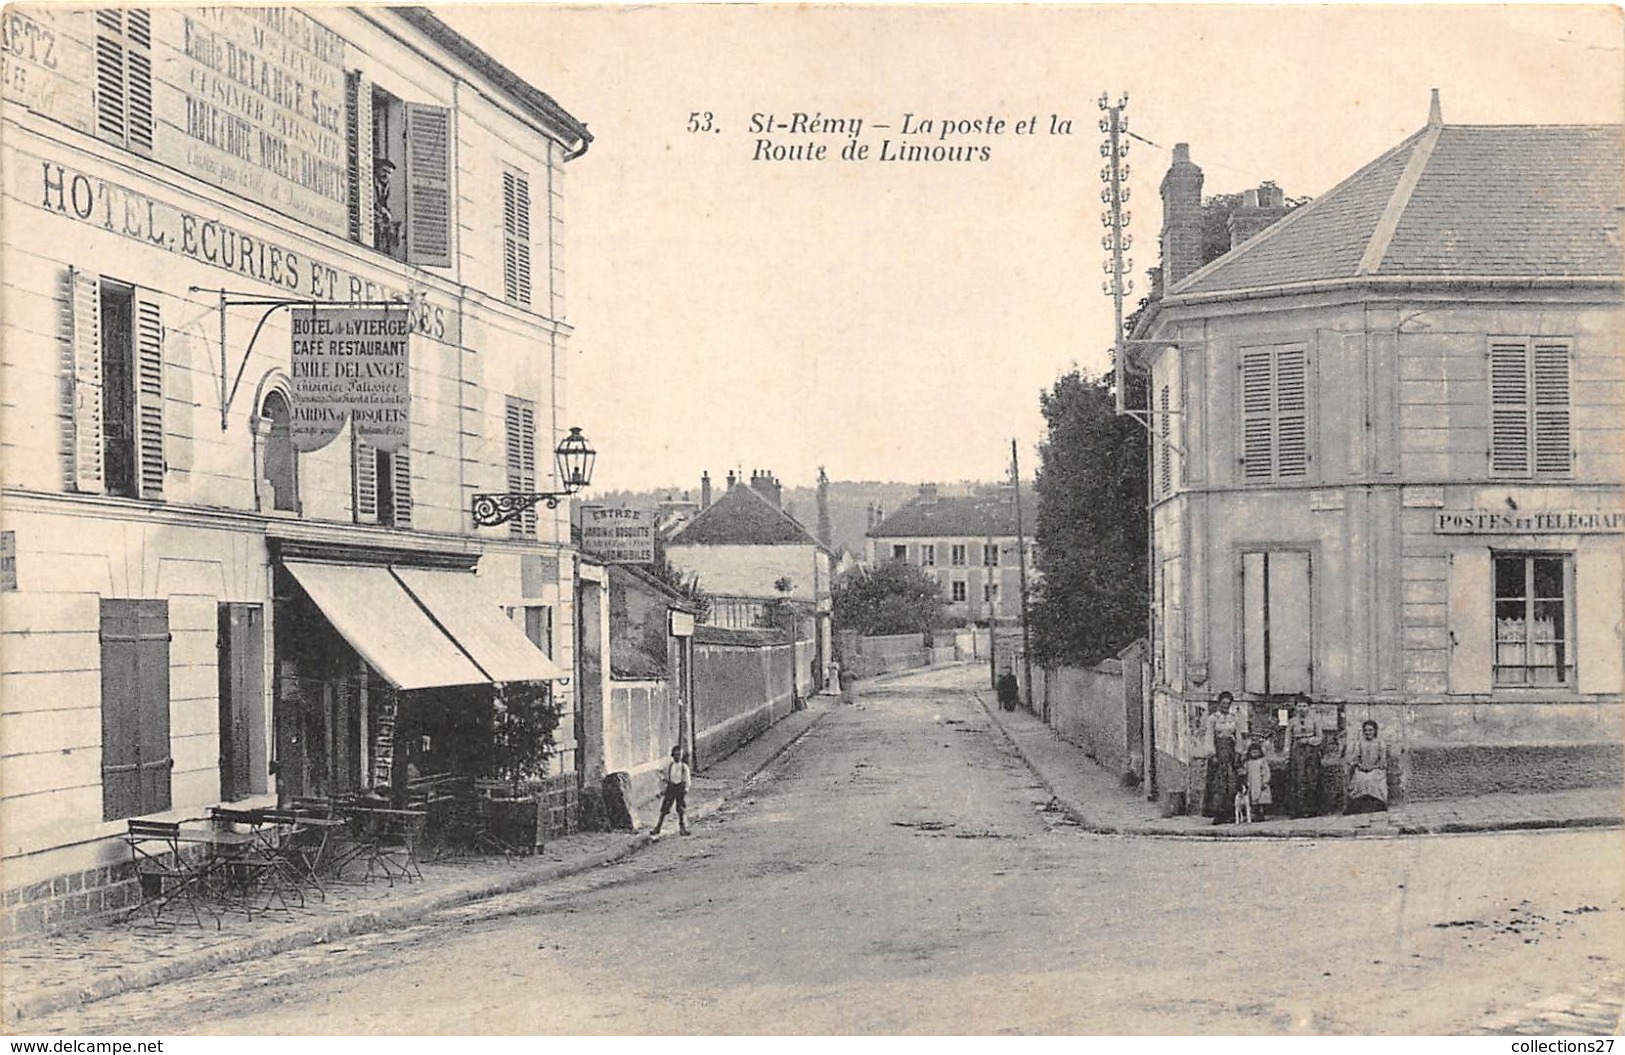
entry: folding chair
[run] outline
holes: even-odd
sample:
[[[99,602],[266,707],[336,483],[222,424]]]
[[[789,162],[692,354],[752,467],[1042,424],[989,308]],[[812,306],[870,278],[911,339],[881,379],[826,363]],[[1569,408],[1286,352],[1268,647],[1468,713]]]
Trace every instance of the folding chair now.
[[[182,904],[191,911],[198,926],[203,927],[202,909],[207,911],[220,930],[221,918],[205,898],[207,869],[199,869],[183,854],[180,846],[181,830],[179,823],[130,819],[125,839],[129,847],[142,898],[140,909],[151,909],[154,923],[162,923],[165,911],[173,905]]]

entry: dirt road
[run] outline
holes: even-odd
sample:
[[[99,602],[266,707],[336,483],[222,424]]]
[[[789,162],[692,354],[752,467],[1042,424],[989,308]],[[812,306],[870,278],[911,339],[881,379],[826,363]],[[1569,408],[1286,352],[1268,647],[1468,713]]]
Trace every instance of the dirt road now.
[[[168,1034],[182,1012],[190,1033],[814,1033],[1457,1032],[1583,994],[1615,993],[1625,939],[1621,833],[1589,831],[1350,841],[1136,839],[1088,835],[1043,808],[1047,798],[963,689],[982,672],[959,669],[900,680],[832,714],[692,838],[669,837],[636,858],[558,883],[446,913],[409,928],[299,951],[95,1005],[37,1028]],[[1611,994],[1599,1006],[1618,1014]]]

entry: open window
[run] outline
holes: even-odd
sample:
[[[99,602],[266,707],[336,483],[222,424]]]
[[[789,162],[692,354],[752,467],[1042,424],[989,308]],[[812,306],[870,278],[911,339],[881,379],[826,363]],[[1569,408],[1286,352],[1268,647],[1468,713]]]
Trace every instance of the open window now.
[[[357,89],[358,108],[364,98],[371,120],[358,119],[358,127],[371,129],[370,190],[373,247],[395,258],[415,265],[445,267],[451,266],[452,224],[451,176],[452,138],[451,110],[442,107],[406,102],[376,86],[364,94]],[[365,151],[358,146],[356,162],[358,169],[366,169]],[[355,182],[358,187],[366,173],[361,172]],[[358,227],[362,219],[358,213],[354,221]]]

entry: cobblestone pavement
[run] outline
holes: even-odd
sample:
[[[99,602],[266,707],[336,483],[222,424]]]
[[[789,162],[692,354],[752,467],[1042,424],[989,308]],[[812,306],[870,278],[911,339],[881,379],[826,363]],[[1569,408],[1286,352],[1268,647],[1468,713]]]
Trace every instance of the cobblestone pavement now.
[[[37,1020],[38,1032],[173,1032],[180,1021],[193,1033],[863,1033],[1509,1033],[1545,1014],[1569,1014],[1585,1025],[1618,1003],[1625,921],[1619,869],[1625,834],[1607,830],[1521,832],[1410,839],[1147,839],[1089,833],[1058,810],[979,705],[945,673],[900,679],[826,717],[690,838],[665,838],[645,853],[544,885],[440,912],[403,927],[300,949]]]

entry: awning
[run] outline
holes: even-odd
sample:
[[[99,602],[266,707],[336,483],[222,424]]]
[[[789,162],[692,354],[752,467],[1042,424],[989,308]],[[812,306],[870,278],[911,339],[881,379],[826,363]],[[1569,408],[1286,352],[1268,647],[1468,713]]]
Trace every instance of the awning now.
[[[380,675],[400,690],[487,683],[491,681],[434,623],[387,567],[326,564],[284,561],[285,566],[335,628]]]
[[[391,570],[415,599],[488,675],[491,682],[510,682],[551,680],[569,677],[568,673],[532,643],[485,592],[474,575],[469,573],[394,566]]]

